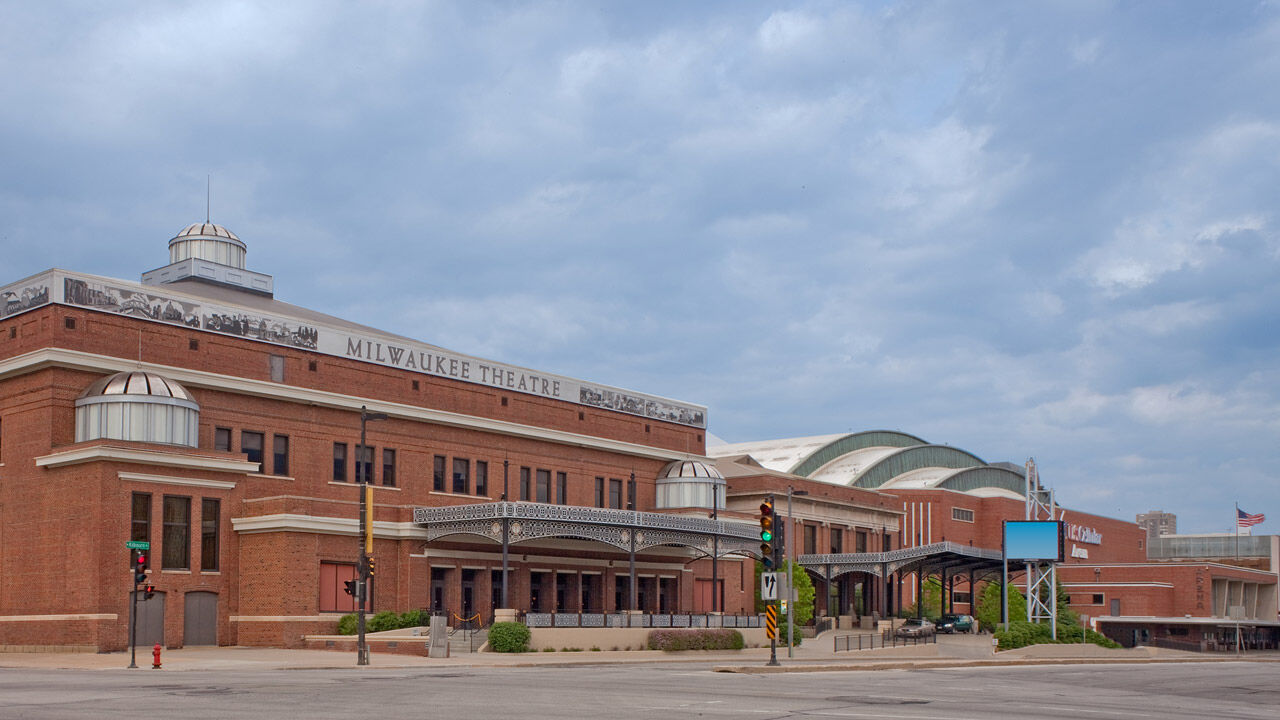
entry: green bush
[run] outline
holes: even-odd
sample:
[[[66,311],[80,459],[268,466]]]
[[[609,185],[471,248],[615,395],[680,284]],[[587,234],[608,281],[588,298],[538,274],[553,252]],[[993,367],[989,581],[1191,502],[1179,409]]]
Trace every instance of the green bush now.
[[[488,634],[488,642],[491,650],[495,652],[510,653],[516,653],[527,652],[531,634],[528,628],[524,624],[515,622],[497,622],[492,625]]]
[[[381,611],[369,618],[366,623],[366,631],[372,633],[398,629],[400,626],[399,622],[400,616],[396,613],[392,611]]]
[[[338,634],[343,635],[353,635],[357,633],[357,620],[355,614],[349,613],[341,617],[338,622],[337,629]]]
[[[430,625],[430,615],[427,611],[419,609],[420,610],[411,610],[401,614],[398,621],[398,628],[409,628]]]
[[[738,630],[727,629],[665,629],[649,631],[647,641],[648,649],[670,651],[697,650],[744,649],[744,640],[742,635]]]
[[[1053,639],[1050,625],[1043,623],[1030,623],[1023,621],[1011,622],[1008,630],[998,629],[994,634],[1000,650],[1008,650],[1036,644],[1078,644],[1086,642],[1109,648],[1119,648],[1118,644],[1101,634],[1091,630],[1085,631],[1083,639],[1080,626],[1070,625],[1060,625],[1058,629],[1058,639]]]

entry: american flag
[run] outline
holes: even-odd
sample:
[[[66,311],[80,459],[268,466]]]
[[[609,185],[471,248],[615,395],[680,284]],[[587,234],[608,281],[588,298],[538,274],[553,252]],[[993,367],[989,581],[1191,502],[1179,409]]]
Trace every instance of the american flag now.
[[[1251,527],[1265,521],[1265,514],[1249,514],[1237,507],[1237,519],[1238,527],[1243,528]]]

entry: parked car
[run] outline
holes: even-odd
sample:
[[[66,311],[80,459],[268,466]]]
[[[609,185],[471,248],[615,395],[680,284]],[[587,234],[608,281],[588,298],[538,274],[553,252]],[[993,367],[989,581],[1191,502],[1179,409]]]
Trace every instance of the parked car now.
[[[974,631],[976,622],[972,616],[961,614],[944,614],[939,620],[936,626],[937,632],[948,633],[961,632],[970,633]]]
[[[914,638],[931,636],[935,634],[935,625],[931,621],[921,618],[909,618],[904,621],[903,625],[898,628],[895,633],[897,637],[910,637]]]

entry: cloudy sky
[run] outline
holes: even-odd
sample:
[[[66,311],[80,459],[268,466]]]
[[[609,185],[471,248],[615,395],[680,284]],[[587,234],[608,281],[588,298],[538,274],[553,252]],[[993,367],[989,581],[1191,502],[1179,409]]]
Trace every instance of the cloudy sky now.
[[[885,428],[964,448],[989,461],[1035,461],[1066,506],[1124,518],[1154,508],[1177,513],[1182,532],[1229,530],[1234,504],[1272,518],[1258,530],[1275,532],[1280,512],[1280,5],[1275,2],[849,2],[441,3],[205,2],[7,3],[0,12],[0,284],[55,266],[128,279],[167,262],[166,240],[205,214],[206,178],[212,177],[212,217],[249,243],[249,268],[275,275],[278,298],[475,355],[709,405],[710,431],[730,442]]]

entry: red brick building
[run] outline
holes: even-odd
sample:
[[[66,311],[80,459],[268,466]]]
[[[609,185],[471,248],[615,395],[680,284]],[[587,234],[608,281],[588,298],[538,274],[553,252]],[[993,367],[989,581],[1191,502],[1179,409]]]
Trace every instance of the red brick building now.
[[[196,223],[170,241],[170,265],[145,273],[141,284],[54,269],[0,288],[0,569],[0,646],[62,645],[111,650],[127,646],[133,584],[127,541],[146,541],[152,598],[138,601],[139,643],[300,645],[306,633],[331,633],[339,616],[355,607],[343,584],[354,576],[358,549],[359,478],[372,483],[376,568],[371,611],[421,609],[488,620],[503,599],[501,525],[508,531],[507,603],[516,610],[611,613],[630,610],[667,613],[694,610],[702,558],[718,550],[720,577],[749,577],[753,526],[708,516],[724,502],[724,479],[690,471],[704,455],[706,410],[700,406],[467,356],[281,302],[272,296],[272,278],[245,269],[245,244],[221,226]],[[753,613],[750,582],[726,583],[722,611]],[[366,423],[367,443],[360,445],[362,407],[388,418]]]
[[[973,599],[985,582],[1000,578],[1004,521],[1026,519],[1027,470],[1009,463],[988,463],[968,451],[893,431],[870,432],[720,445],[707,449],[723,468],[728,460],[739,466],[755,464],[771,474],[766,484],[776,488],[792,485],[827,496],[829,486],[845,493],[870,493],[885,511],[899,510],[900,520],[881,524],[885,536],[873,546],[851,550],[842,542],[848,530],[828,513],[806,501],[797,506],[798,541],[793,547],[819,587],[818,607],[828,615],[892,614],[916,603],[923,577],[936,577],[943,583],[946,612],[973,613]],[[1056,566],[1058,580],[1068,594],[1070,607],[1123,645],[1155,641],[1206,648],[1233,642],[1237,618],[1246,644],[1275,647],[1280,626],[1275,555],[1268,569],[1246,562],[1149,562],[1147,532],[1135,523],[1054,506],[1064,529],[1064,560]],[[1024,567],[1015,563],[1010,569],[1011,582],[1021,582]]]

